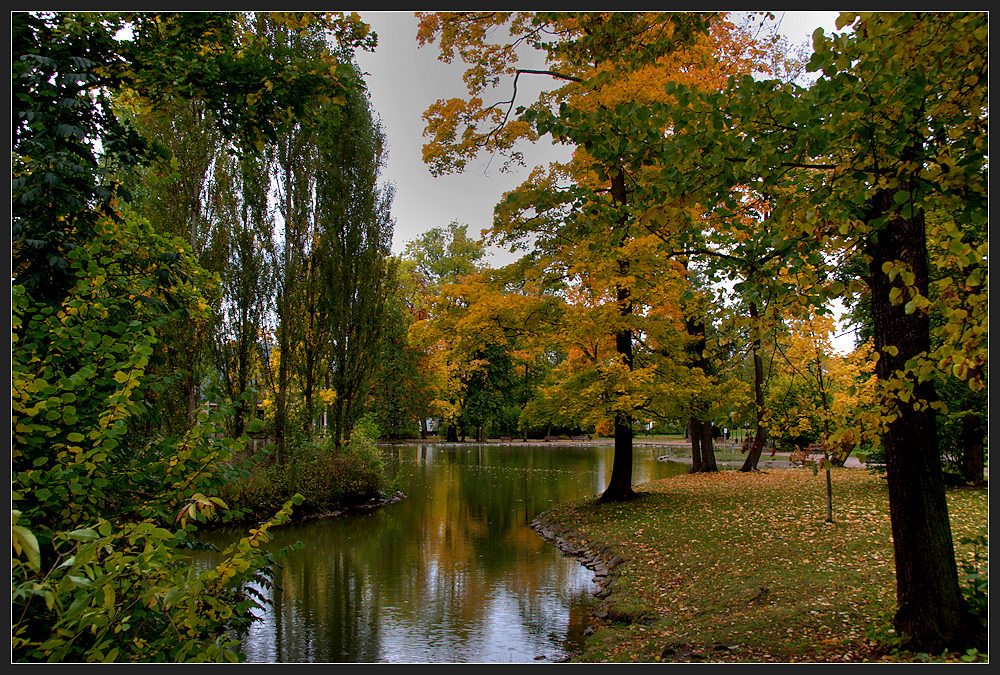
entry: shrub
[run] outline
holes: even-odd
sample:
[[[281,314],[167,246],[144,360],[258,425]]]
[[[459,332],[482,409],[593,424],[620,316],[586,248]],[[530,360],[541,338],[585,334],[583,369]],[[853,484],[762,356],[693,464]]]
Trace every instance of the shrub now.
[[[385,485],[385,464],[381,452],[374,443],[372,434],[378,431],[371,426],[364,424],[355,427],[348,445],[338,450],[330,438],[322,435],[311,441],[301,441],[292,449],[287,464],[259,466],[251,471],[246,477],[232,482],[223,488],[221,495],[232,508],[245,513],[249,520],[271,512],[275,505],[279,506],[296,494],[302,495],[302,503],[294,510],[297,517],[329,512],[342,507],[367,501],[380,495]]]
[[[143,424],[174,372],[156,372],[153,363],[161,332],[170,322],[203,315],[207,309],[199,290],[206,277],[183,242],[156,235],[145,222],[129,222],[108,226],[67,254],[74,283],[62,301],[40,302],[22,285],[12,285],[12,653],[12,661],[232,661],[240,659],[238,631],[249,623],[263,599],[247,590],[250,580],[265,584],[273,556],[260,552],[271,526],[289,518],[293,503],[275,505],[279,514],[232,547],[218,567],[195,574],[188,565],[189,536],[198,523],[225,509],[224,501],[211,496],[225,479],[222,468],[247,440],[226,438],[221,429],[225,412],[199,414],[197,422],[177,437],[156,433]]]
[[[988,525],[983,525],[982,533],[973,537],[964,537],[960,539],[960,543],[973,546],[972,558],[962,562],[960,579],[964,586],[963,591],[970,608],[970,612],[979,622],[984,635],[988,628],[988,613],[989,609],[988,590]]]

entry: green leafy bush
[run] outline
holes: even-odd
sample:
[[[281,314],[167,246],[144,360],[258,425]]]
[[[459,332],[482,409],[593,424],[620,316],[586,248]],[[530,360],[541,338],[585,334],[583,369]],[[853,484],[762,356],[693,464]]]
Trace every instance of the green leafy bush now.
[[[189,564],[190,534],[205,520],[227,510],[224,501],[216,496],[231,457],[242,450],[247,438],[226,438],[222,432],[224,412],[198,414],[197,422],[175,437],[147,431],[143,421],[174,374],[155,367],[159,331],[170,322],[208,311],[199,290],[209,282],[183,242],[159,236],[142,221],[104,225],[90,242],[67,253],[74,284],[60,303],[35,301],[23,285],[12,286],[12,661],[238,661],[238,635],[263,599],[249,590],[249,581],[265,584],[273,557],[261,550],[271,527],[290,518],[293,502],[278,504],[268,515],[279,513],[231,548],[217,567],[196,574]]]
[[[330,437],[320,436],[310,441],[300,439],[291,450],[288,462],[280,465],[261,465],[254,468],[243,478],[231,481],[222,488],[221,495],[234,511],[242,512],[248,522],[254,520],[278,507],[297,493],[302,496],[302,502],[295,510],[296,517],[325,513],[347,506],[365,502],[382,494],[386,487],[385,461],[373,438],[377,437],[377,428],[371,420],[365,419],[354,428],[348,445],[338,450]]]
[[[988,620],[989,604],[988,593],[989,589],[988,574],[989,570],[988,555],[988,526],[983,525],[982,533],[973,537],[962,537],[959,543],[973,546],[971,558],[963,561],[960,566],[961,571],[960,579],[964,587],[964,594],[969,605],[971,614],[980,622],[980,626],[985,633],[988,629]]]

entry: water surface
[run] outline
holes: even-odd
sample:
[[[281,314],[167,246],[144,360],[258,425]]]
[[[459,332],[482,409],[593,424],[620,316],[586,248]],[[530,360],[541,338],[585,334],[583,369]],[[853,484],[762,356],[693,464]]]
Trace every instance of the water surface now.
[[[245,637],[244,652],[250,662],[450,662],[483,663],[558,661],[580,646],[593,596],[592,573],[545,542],[528,526],[532,519],[551,505],[601,493],[611,475],[612,447],[555,445],[509,446],[468,444],[458,447],[435,445],[396,447],[385,450],[390,472],[406,500],[356,516],[320,519],[275,530],[273,549],[301,541],[304,546],[285,559],[277,579],[280,589],[271,593],[274,604]],[[635,447],[633,483],[686,472],[686,465],[655,461],[663,449]],[[221,548],[237,534],[220,532],[209,535]]]

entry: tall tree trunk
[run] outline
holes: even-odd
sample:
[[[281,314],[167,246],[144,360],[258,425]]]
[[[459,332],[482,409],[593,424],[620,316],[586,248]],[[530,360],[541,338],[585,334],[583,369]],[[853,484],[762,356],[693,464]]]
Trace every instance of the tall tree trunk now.
[[[278,335],[279,357],[277,390],[275,400],[274,433],[275,447],[275,462],[280,465],[285,462],[285,441],[287,422],[288,363],[288,356],[289,342],[284,318],[279,319]]]
[[[691,436],[692,456],[691,473],[718,471],[714,454],[711,422],[701,419],[696,415],[692,415],[689,422],[689,431]],[[689,335],[695,339],[689,348],[690,367],[700,369],[708,376],[709,368],[705,353],[706,347],[705,327],[701,318],[695,313],[690,313],[685,319],[685,328]]]
[[[713,472],[718,471],[716,460],[714,454],[714,444],[712,422],[703,421],[700,423],[701,431],[701,457],[702,461],[701,472]]]
[[[959,586],[956,561],[941,468],[934,409],[925,403],[915,407],[914,402],[934,402],[935,392],[932,381],[914,382],[911,376],[914,398],[898,404],[883,436],[897,584],[897,609],[893,625],[911,648],[934,653],[946,647],[959,648],[974,643],[976,631]],[[872,305],[874,346],[878,354],[875,371],[881,383],[894,379],[908,360],[930,350],[929,317],[923,310],[907,314],[902,303],[894,305],[889,298],[893,285],[901,285],[901,274],[892,283],[882,266],[899,260],[909,265],[915,277],[915,286],[925,298],[929,289],[925,225],[922,212],[908,219],[893,218],[867,242]],[[892,213],[892,194],[883,190],[874,197],[874,218]]]
[[[616,411],[614,421],[615,440],[612,473],[607,487],[599,499],[603,502],[615,502],[626,501],[638,497],[632,488],[633,441],[632,414],[622,411]],[[617,332],[615,337],[616,351],[630,372],[633,367],[633,358],[632,331],[626,327]],[[626,320],[632,315],[632,305],[630,288],[616,283],[616,297],[620,316]],[[611,181],[612,196],[617,206],[624,207],[626,203],[626,191],[623,172],[619,169]],[[622,256],[618,261],[620,277],[627,277],[629,270],[629,261]],[[623,214],[618,224],[622,231],[622,245],[627,239],[627,216]]]
[[[962,419],[961,432],[961,441],[963,452],[963,475],[966,481],[977,486],[985,484],[984,471],[985,460],[984,455],[984,426],[982,416],[975,412],[967,412]]]
[[[689,418],[687,429],[691,445],[692,457],[692,464],[689,471],[691,473],[696,473],[702,471],[701,438],[701,423],[693,416]]]
[[[754,366],[754,388],[756,419],[756,426],[754,439],[747,456],[740,470],[746,472],[756,470],[766,439],[766,430],[763,425],[763,417],[765,409],[765,403],[763,385],[763,365],[760,353],[761,345],[758,308],[755,301],[750,301],[749,306],[749,314],[752,320],[752,328],[754,337],[752,343],[752,350]]]

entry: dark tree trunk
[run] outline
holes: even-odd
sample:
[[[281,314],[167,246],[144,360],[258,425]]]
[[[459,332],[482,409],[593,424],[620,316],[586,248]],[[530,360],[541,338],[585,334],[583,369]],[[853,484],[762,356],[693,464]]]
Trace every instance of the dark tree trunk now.
[[[913,398],[899,403],[883,437],[897,585],[897,610],[893,624],[910,648],[937,654],[946,647],[959,648],[976,643],[974,625],[959,587],[956,561],[941,468],[934,409],[923,403],[915,408],[914,402],[931,402],[936,399],[932,381],[915,382],[913,376],[905,381],[913,386]],[[874,345],[878,355],[875,372],[882,383],[896,378],[896,372],[905,368],[906,361],[930,349],[929,317],[923,310],[907,314],[902,303],[893,305],[889,297],[893,285],[901,285],[900,274],[893,283],[882,269],[884,264],[903,260],[914,273],[916,287],[926,298],[928,286],[928,274],[925,225],[922,212],[908,219],[893,218],[869,239],[866,249],[869,260],[869,282],[871,289]],[[892,193],[882,191],[874,197],[874,217],[892,213]]]
[[[285,439],[287,427],[287,397],[288,393],[290,340],[288,322],[287,296],[282,292],[278,299],[278,305],[279,321],[277,329],[278,357],[278,367],[275,397],[275,404],[274,425],[273,429],[275,445],[274,457],[277,464],[282,464],[286,459]]]
[[[756,470],[764,446],[766,442],[766,431],[762,422],[765,409],[765,403],[763,383],[763,366],[760,354],[761,343],[758,320],[759,316],[756,303],[752,301],[749,304],[749,314],[752,320],[754,335],[752,343],[752,350],[754,366],[754,390],[756,418],[755,422],[756,426],[754,439],[744,463],[740,470],[746,472]]]
[[[615,440],[612,473],[608,486],[600,498],[602,502],[615,502],[626,501],[638,497],[631,487],[633,455],[633,442],[632,417],[630,413],[619,412],[615,414],[614,425]],[[632,330],[625,328],[616,333],[616,351],[631,372],[633,366]],[[620,316],[626,320],[632,313],[632,303],[630,290],[627,286],[616,285],[616,297]],[[624,176],[620,168],[611,180],[611,192],[617,206],[624,207],[626,203],[626,190]],[[617,260],[621,277],[627,277],[629,272],[629,260],[622,257]],[[627,216],[623,215],[617,224],[622,230],[622,245],[627,241]]]
[[[714,444],[712,422],[701,421],[701,456],[702,464],[700,472],[713,472],[718,471],[716,460],[714,454]]]
[[[692,464],[689,473],[696,473],[702,471],[701,438],[701,423],[692,416],[689,420],[687,428],[692,452]]]
[[[963,452],[963,475],[966,481],[976,486],[985,484],[984,471],[985,458],[984,453],[984,427],[982,415],[970,411],[962,420],[961,437]]]
[[[718,471],[714,454],[711,422],[699,419],[697,415],[692,415],[689,420],[689,429],[692,452],[692,464],[690,473]],[[704,324],[700,317],[691,312],[685,319],[685,329],[694,340],[688,348],[690,364],[692,368],[699,368],[708,376],[709,368],[705,353],[706,347],[706,340]]]
[[[638,496],[632,488],[631,483],[633,456],[633,434],[631,421],[626,415],[618,415],[615,419],[615,448],[613,458],[612,473],[607,487],[600,497],[600,502],[619,502],[634,499]]]
[[[453,443],[458,442],[458,437],[457,426],[454,424],[449,424],[446,433],[446,442]]]

